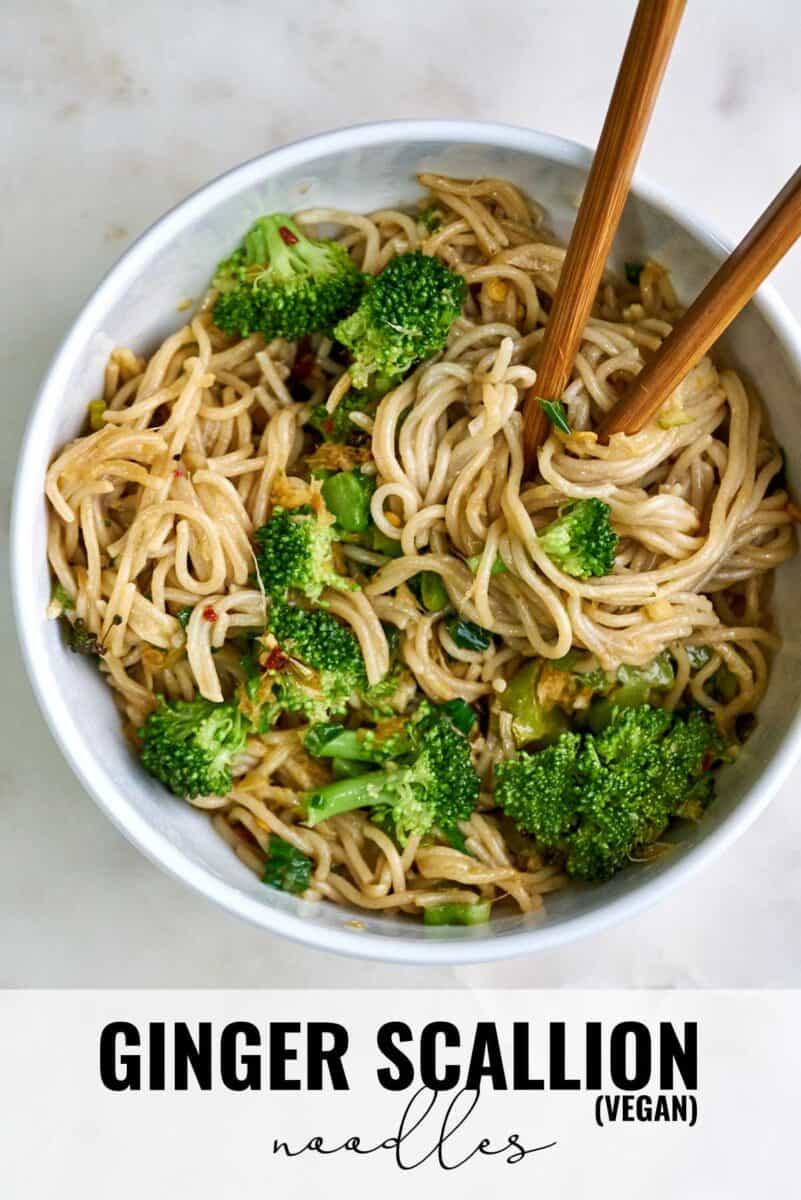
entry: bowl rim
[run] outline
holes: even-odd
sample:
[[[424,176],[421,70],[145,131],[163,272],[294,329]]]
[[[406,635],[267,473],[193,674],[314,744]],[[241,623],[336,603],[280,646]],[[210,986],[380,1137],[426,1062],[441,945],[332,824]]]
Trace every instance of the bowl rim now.
[[[47,430],[65,380],[92,332],[98,327],[111,297],[129,285],[149,255],[168,243],[191,220],[213,209],[222,200],[263,180],[272,170],[300,165],[311,157],[401,141],[459,142],[539,154],[563,164],[589,169],[592,150],[560,136],[509,124],[469,120],[403,119],[358,124],[311,135],[258,155],[201,186],[151,224],[111,266],[67,330],[41,382],[23,434],[13,492],[11,530],[12,595],[16,627],[26,671],[44,719],[74,774],[101,810],[148,859],[213,902],[253,924],[309,946],[344,955],[392,963],[450,966],[500,960],[562,945],[601,930],[650,907],[730,846],[765,808],[801,753],[801,711],[796,713],[780,745],[758,780],[725,821],[659,876],[645,881],[631,892],[552,926],[521,928],[500,936],[491,932],[456,940],[379,933],[327,926],[258,901],[190,859],[167,837],[137,812],[112,777],[89,751],[68,742],[62,730],[68,719],[66,698],[54,684],[35,606],[35,568],[29,552],[30,513],[42,499],[42,484],[31,461]],[[728,254],[732,245],[662,187],[635,175],[632,192],[673,217],[713,254]],[[763,284],[753,299],[801,376],[801,330],[772,286]]]

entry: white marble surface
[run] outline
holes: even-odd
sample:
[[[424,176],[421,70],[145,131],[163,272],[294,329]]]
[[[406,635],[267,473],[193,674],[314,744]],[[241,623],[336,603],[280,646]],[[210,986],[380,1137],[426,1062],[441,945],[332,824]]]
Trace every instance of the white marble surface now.
[[[589,143],[596,140],[634,0],[509,0],[501,6],[475,0],[405,0],[402,5],[355,0],[278,3],[197,0],[190,8],[148,0],[122,7],[95,0],[27,0],[5,24],[0,53],[2,162],[2,371],[5,417],[0,442],[0,480],[4,538],[17,445],[36,384],[71,318],[104,270],[145,226],[196,186],[243,159],[312,131],[377,118],[436,115],[494,119],[535,126]],[[238,922],[160,873],[122,839],[70,775],[40,718],[21,668],[7,598],[7,556],[4,552],[0,623],[4,687],[0,693],[0,984],[15,986],[494,986],[784,986],[801,984],[801,820],[797,801],[799,769],[760,821],[726,857],[656,909],[593,939],[522,961],[448,971],[400,968],[340,960],[290,944]],[[796,0],[694,0],[687,13],[642,157],[641,168],[733,237],[740,234],[797,165],[801,96],[796,57],[801,21]],[[801,316],[801,249],[774,274],[785,298]]]

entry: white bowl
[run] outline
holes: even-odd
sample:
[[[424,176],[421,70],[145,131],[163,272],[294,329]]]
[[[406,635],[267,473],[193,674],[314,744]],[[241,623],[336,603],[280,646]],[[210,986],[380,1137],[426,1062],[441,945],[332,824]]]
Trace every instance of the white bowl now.
[[[549,223],[562,238],[569,233],[591,155],[585,148],[549,135],[507,126],[474,122],[412,121],[365,125],[324,134],[275,150],[227,173],[173,209],[142,236],[113,267],[76,320],[49,369],[32,412],[20,456],[13,515],[12,546],[16,615],[25,661],[43,713],[73,770],[109,817],[151,859],[217,903],[267,929],[328,950],[397,962],[453,964],[502,958],[562,943],[638,911],[690,876],[736,838],[766,805],[801,748],[798,596],[801,592],[801,558],[781,567],[777,578],[776,611],[785,646],[775,665],[756,729],[739,761],[722,772],[717,800],[700,825],[680,829],[676,851],[649,864],[629,868],[605,886],[571,889],[547,899],[545,911],[531,916],[507,915],[477,929],[428,929],[408,920],[301,901],[263,886],[214,832],[207,817],[167,793],[143,772],[125,744],[111,694],[94,667],[65,649],[56,624],[44,618],[49,595],[43,479],[54,452],[81,428],[88,400],[100,393],[103,365],[111,348],[120,344],[148,351],[183,321],[176,308],[184,297],[202,295],[212,269],[254,217],[266,211],[326,205],[365,211],[415,200],[419,192],[414,175],[423,168],[463,177],[492,175],[509,177],[546,206]],[[727,333],[719,349],[721,357],[755,378],[768,404],[776,432],[794,465],[801,445],[801,335],[781,301],[765,287]],[[616,263],[648,253],[671,267],[680,297],[693,297],[724,255],[727,246],[660,190],[639,182],[630,196],[616,242]],[[356,916],[363,928],[347,927]]]

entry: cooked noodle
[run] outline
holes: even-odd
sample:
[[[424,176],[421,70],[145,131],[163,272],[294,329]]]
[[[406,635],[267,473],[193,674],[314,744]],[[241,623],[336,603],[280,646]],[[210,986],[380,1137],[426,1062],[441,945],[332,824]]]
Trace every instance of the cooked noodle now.
[[[345,544],[345,562],[362,590],[325,594],[331,611],[355,631],[371,683],[390,666],[385,626],[396,627],[411,680],[395,699],[401,709],[419,696],[480,702],[483,719],[472,750],[484,786],[478,810],[463,826],[464,848],[413,839],[402,850],[360,810],[307,829],[299,798],[328,774],[302,747],[302,729],[283,726],[250,738],[230,795],[195,799],[246,865],[261,873],[271,835],[278,835],[314,860],[309,897],[360,908],[415,913],[446,900],[509,899],[523,911],[535,909],[566,877],[517,838],[492,804],[492,765],[514,751],[509,715],[498,704],[508,681],[530,655],[553,661],[580,647],[606,669],[644,664],[668,649],[677,667],[668,707],[689,698],[710,711],[729,738],[756,708],[766,687],[769,655],[778,645],[768,614],[772,570],[794,552],[793,510],[776,478],[783,464],[758,398],[738,375],[703,358],[669,400],[660,423],[602,446],[591,430],[669,331],[680,309],[665,270],[648,262],[636,286],[609,280],[602,287],[564,398],[572,434],[551,434],[540,453],[538,478],[523,482],[521,402],[535,381],[534,359],[565,253],[543,229],[541,212],[505,180],[464,181],[423,176],[444,218],[433,234],[407,212],[387,210],[368,216],[321,208],[298,217],[309,227],[334,224],[362,270],[374,273],[400,252],[421,247],[464,275],[472,291],[443,356],[425,363],[382,401],[375,416],[355,414],[353,423],[371,435],[372,517],[383,536],[401,542],[401,558]],[[351,383],[329,339],[316,337],[306,346],[253,336],[234,341],[212,326],[209,298],[197,315],[144,361],[129,350],[113,351],[106,370],[103,427],[66,445],[48,471],[49,556],[54,576],[75,602],[68,618],[81,620],[105,647],[101,665],[132,734],[156,704],[156,697],[222,700],[243,677],[236,637],[265,623],[265,598],[255,574],[251,536],[278,502],[308,489],[306,421],[315,403],[335,409]],[[621,539],[612,574],[582,580],[561,572],[539,545],[535,532],[555,517],[566,499],[604,498]],[[485,652],[455,644],[440,613],[427,613],[408,584],[422,569],[440,575],[455,611],[498,636]],[[706,686],[723,664],[735,684],[725,700]],[[313,360],[299,401],[292,373],[301,355]],[[710,647],[711,657],[693,667],[692,647]],[[177,614],[190,605],[193,611],[184,630]]]

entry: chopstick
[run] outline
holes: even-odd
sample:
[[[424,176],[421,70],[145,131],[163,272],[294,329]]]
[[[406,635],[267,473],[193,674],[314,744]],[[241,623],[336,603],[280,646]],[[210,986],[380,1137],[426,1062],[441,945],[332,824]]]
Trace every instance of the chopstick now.
[[[653,357],[634,380],[627,394],[608,415],[598,434],[602,441],[617,433],[635,434],[650,420],[680,381],[699,360],[748,301],[771,270],[801,235],[801,170],[800,166],[681,318]]]
[[[558,400],[567,384],[587,318],[590,313],[629,188],[632,175],[685,4],[685,0],[640,0],[633,22],[602,131],[556,289],[537,365],[537,382],[525,400],[523,436],[527,469],[530,473],[536,466],[536,453],[549,431],[549,422],[538,400]]]

